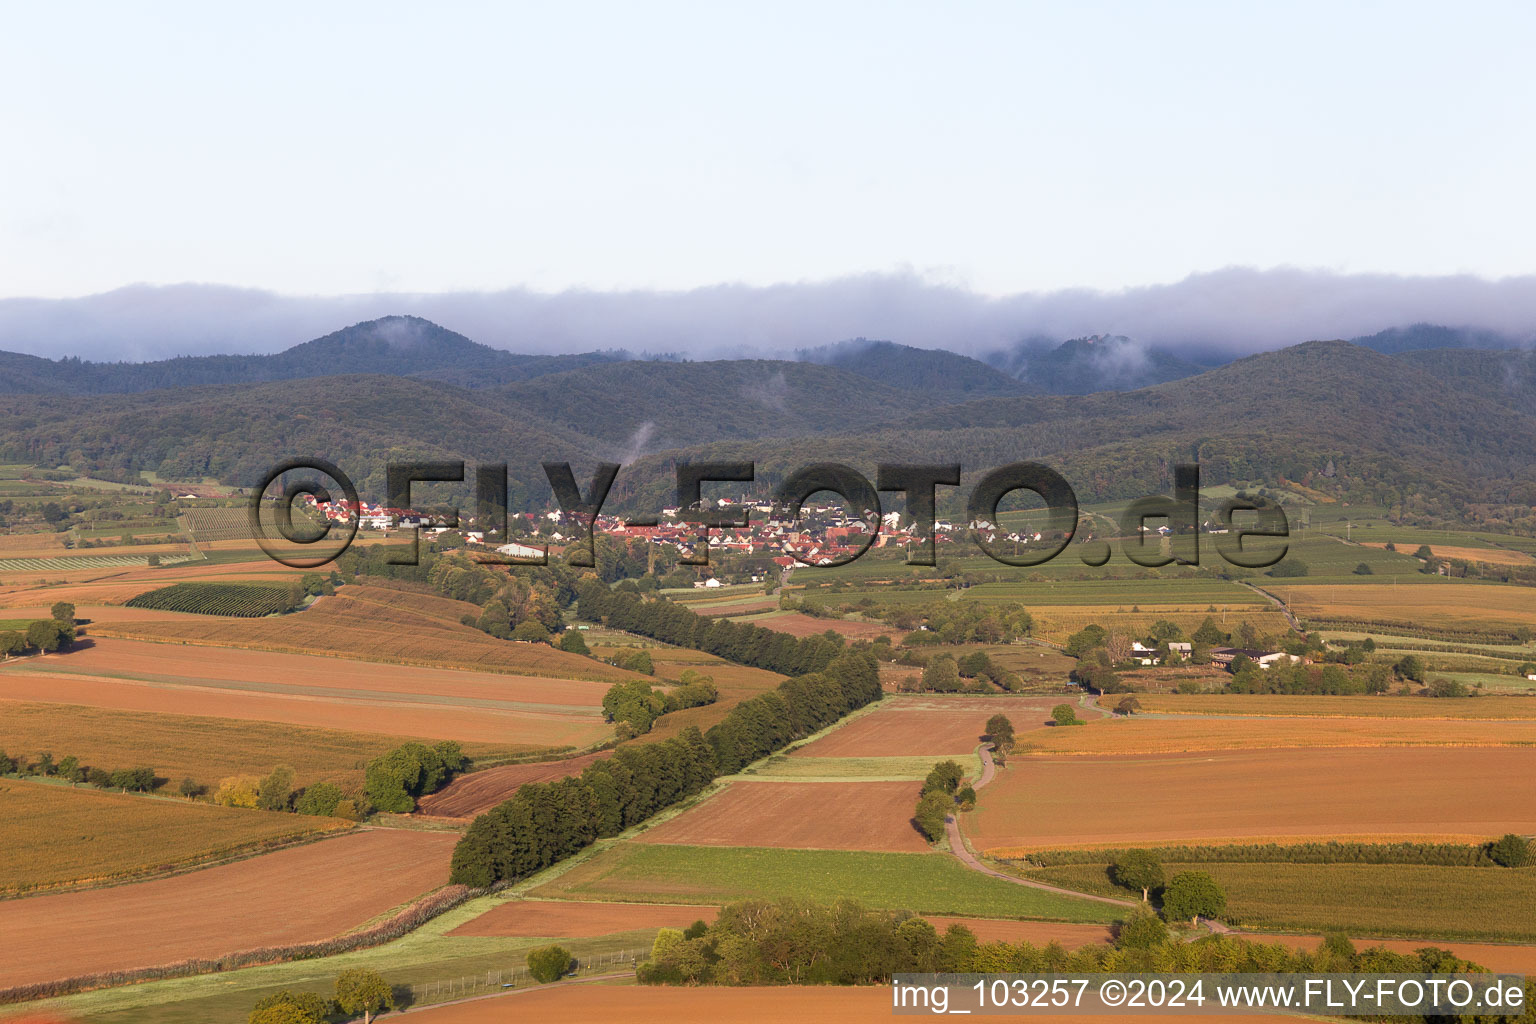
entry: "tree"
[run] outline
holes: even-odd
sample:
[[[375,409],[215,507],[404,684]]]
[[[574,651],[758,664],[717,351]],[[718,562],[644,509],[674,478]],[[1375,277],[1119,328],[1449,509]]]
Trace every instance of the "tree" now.
[[[1415,655],[1409,654],[1400,659],[1393,667],[1394,673],[1401,679],[1419,683],[1424,683],[1425,668],[1422,660]]]
[[[1207,616],[1191,638],[1195,643],[1208,646],[1212,646],[1223,643],[1227,639],[1227,634],[1221,630],[1213,616]]]
[[[8,658],[23,653],[27,646],[26,638],[23,633],[13,630],[0,631],[0,654]]]
[[[580,632],[574,629],[569,629],[562,633],[558,645],[560,650],[570,653],[582,655],[590,655],[590,651]]]
[[[957,790],[954,798],[963,811],[969,811],[975,808],[977,796],[974,788],[969,785],[964,785]]]
[[[511,634],[511,639],[520,642],[547,643],[550,638],[550,633],[541,623],[533,619],[528,619],[519,623]]]
[[[1144,903],[1148,900],[1150,891],[1164,884],[1165,877],[1162,865],[1154,854],[1144,849],[1134,849],[1124,852],[1111,866],[1111,876],[1116,884],[1132,890],[1141,889]]]
[[[1269,570],[1269,576],[1279,578],[1286,578],[1303,577],[1309,575],[1309,567],[1303,562],[1291,556],[1283,559]]]
[[[920,832],[932,843],[940,841],[945,835],[947,818],[954,805],[953,797],[941,790],[936,789],[924,792],[917,805],[914,820]]]
[[[258,1000],[248,1018],[248,1024],[324,1024],[331,1011],[331,1005],[322,997],[314,993],[283,990]]]
[[[301,815],[322,816],[328,817],[336,815],[338,807],[344,798],[342,790],[332,783],[321,782],[305,787],[295,803],[295,811]]]
[[[192,799],[200,795],[205,791],[205,787],[192,778],[188,777],[182,780],[178,788],[179,793],[185,798]]]
[[[216,804],[233,807],[255,808],[258,804],[258,791],[262,781],[260,777],[252,775],[243,775],[221,779],[213,799]]]
[[[986,721],[984,733],[992,744],[995,750],[1005,754],[1013,750],[1016,740],[1015,731],[1010,719],[1005,715],[1000,713],[992,716]]]
[[[74,604],[64,601],[60,601],[53,604],[50,611],[52,620],[70,623],[74,621],[76,609]]]
[[[288,809],[292,795],[295,772],[291,767],[279,765],[259,783],[257,795],[257,806],[265,810],[284,811]]]
[[[44,652],[53,652],[58,650],[62,641],[60,631],[57,623],[50,620],[36,620],[28,625],[25,635],[28,646],[34,647]]]
[[[1116,945],[1121,948],[1130,949],[1152,949],[1168,941],[1168,929],[1164,922],[1154,913],[1146,909],[1139,909],[1126,921],[1120,924],[1116,934]]]
[[[335,1002],[341,1011],[351,1016],[363,1014],[364,1024],[370,1024],[374,1014],[395,1008],[395,1000],[391,986],[383,977],[371,970],[355,968],[342,972],[337,978],[335,984]]]
[[[1433,552],[1426,543],[1425,545],[1420,545],[1414,553],[1413,557],[1426,561],[1434,558]]]
[[[1353,574],[1358,575],[1373,575],[1373,568],[1366,562],[1361,562],[1353,569]]]
[[[960,691],[960,679],[956,661],[948,655],[942,655],[930,659],[922,674],[922,682],[925,690],[941,693],[952,693]]]
[[[1197,923],[1199,917],[1215,918],[1225,909],[1226,894],[1208,873],[1197,871],[1185,871],[1174,875],[1165,888],[1162,898],[1163,915],[1168,920],[1190,919],[1192,923]]]
[[[1051,713],[1052,720],[1057,727],[1074,726],[1083,724],[1076,716],[1074,708],[1069,704],[1064,703],[1054,707]]]
[[[556,981],[567,973],[573,961],[571,953],[564,947],[556,945],[533,949],[527,955],[526,962],[530,972],[537,982],[544,984]]]
[[[71,755],[61,759],[56,768],[56,772],[59,777],[72,784],[76,784],[83,780],[85,774],[84,770],[80,765],[77,757]]]
[[[1489,846],[1489,855],[1500,866],[1513,868],[1524,867],[1532,863],[1533,858],[1530,842],[1516,834],[1506,834]]]
[[[936,764],[925,779],[921,792],[938,791],[951,796],[956,792],[964,772],[963,768],[954,760],[947,760]]]
[[[1141,705],[1136,697],[1128,695],[1122,698],[1116,705],[1114,709],[1115,713],[1123,715],[1129,716],[1141,710]]]

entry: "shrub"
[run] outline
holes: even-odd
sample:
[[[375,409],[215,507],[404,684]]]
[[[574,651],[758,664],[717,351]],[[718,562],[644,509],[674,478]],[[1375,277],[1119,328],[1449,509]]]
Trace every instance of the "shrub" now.
[[[572,965],[573,959],[570,951],[558,944],[534,949],[527,954],[526,962],[530,972],[536,981],[542,984],[556,981],[569,971]],[[682,933],[678,933],[679,940]]]
[[[579,631],[573,629],[569,629],[561,634],[558,646],[561,651],[582,655],[590,655],[590,651],[583,637]]]
[[[332,1008],[331,1003],[315,993],[307,992],[294,992],[286,989],[265,997],[257,1002],[248,1018],[249,1024],[323,1024],[330,1015]]]
[[[332,783],[320,782],[305,788],[299,796],[295,804],[296,812],[303,815],[331,817],[336,815],[338,807],[345,797],[341,789]]]
[[[1513,868],[1524,867],[1532,863],[1531,843],[1517,834],[1507,834],[1489,845],[1489,857],[1501,866]]]
[[[1168,941],[1168,930],[1166,924],[1155,914],[1147,910],[1141,910],[1119,926],[1116,933],[1116,945],[1121,948],[1136,949],[1149,949],[1160,945]]]
[[[222,779],[213,799],[216,804],[233,807],[254,808],[258,806],[258,793],[262,779],[253,775],[242,775]]]
[[[1051,715],[1054,725],[1058,727],[1076,726],[1085,724],[1076,717],[1074,708],[1069,704],[1059,704],[1053,708]]]

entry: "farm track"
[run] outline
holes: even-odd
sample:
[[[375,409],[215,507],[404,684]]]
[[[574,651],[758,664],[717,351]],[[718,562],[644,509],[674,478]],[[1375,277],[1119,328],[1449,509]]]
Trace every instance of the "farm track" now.
[[[1137,905],[1134,901],[1084,893],[1008,874],[986,866],[969,849],[960,830],[956,816],[950,814],[946,819],[946,833],[952,854],[964,865],[974,871],[1018,885],[1059,895],[1122,907]],[[972,788],[979,791],[995,779],[996,771],[989,744],[985,744],[979,749],[983,767],[982,773]]]

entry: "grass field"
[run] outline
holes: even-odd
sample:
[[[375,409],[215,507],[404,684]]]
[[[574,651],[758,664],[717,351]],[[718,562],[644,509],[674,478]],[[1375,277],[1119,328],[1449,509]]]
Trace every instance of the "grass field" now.
[[[1536,868],[1514,869],[1404,865],[1241,863],[1165,864],[1165,872],[1196,870],[1209,872],[1228,893],[1228,920],[1247,928],[1315,931],[1342,930],[1353,936],[1389,936],[1536,941],[1536,919],[1529,911],[1536,903]],[[1033,877],[1071,888],[1124,895],[1108,883],[1105,865],[1079,864],[1026,871]]]
[[[534,890],[533,895],[653,903],[701,903],[713,905],[747,897],[794,897],[831,902],[846,896],[873,907],[979,916],[1022,917],[1098,923],[1114,919],[1114,908],[1026,888],[971,871],[944,853],[886,853],[688,846],[621,843]]]
[[[1186,695],[1145,693],[1135,695],[1145,713],[1229,716],[1292,716],[1315,717],[1461,719],[1472,720],[1536,719],[1536,701],[1509,697],[1484,697],[1473,699],[1432,699],[1390,696],[1341,696],[1217,694]]]
[[[114,710],[67,704],[6,701],[0,701],[0,747],[13,757],[51,751],[57,760],[73,754],[84,764],[112,768],[147,765],[174,784],[187,777],[212,788],[223,778],[246,773],[266,773],[279,763],[294,768],[298,786],[328,780],[349,789],[360,786],[366,761],[406,741],[408,737],[309,728],[280,724],[178,714]],[[465,744],[469,756],[499,756],[516,751],[497,745]]]
[[[758,766],[747,769],[742,778],[793,779],[827,781],[864,781],[921,780],[932,770],[936,760],[934,756],[908,755],[861,757],[810,757],[774,755]],[[980,774],[980,760],[973,752],[955,758],[973,778]]]
[[[1481,841],[1513,831],[1526,832],[1536,815],[1536,787],[1525,784],[1533,758],[1530,747],[1449,747],[1250,750],[1138,757],[1068,758],[1014,758],[1007,770],[981,793],[977,809],[964,817],[965,832],[976,848],[993,852],[1068,847],[1171,844],[1200,841],[1268,842],[1338,839]]]
[[[39,782],[0,779],[0,847],[6,851],[0,862],[0,896],[66,884],[122,878],[198,862],[264,843],[347,827],[349,823],[297,815],[220,807],[187,801],[147,798]]]

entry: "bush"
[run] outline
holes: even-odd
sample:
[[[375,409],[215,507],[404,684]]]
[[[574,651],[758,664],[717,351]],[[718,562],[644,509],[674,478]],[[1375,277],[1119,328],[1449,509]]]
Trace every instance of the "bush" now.
[[[1503,867],[1516,868],[1528,866],[1533,862],[1531,843],[1517,834],[1507,834],[1489,845],[1488,854],[1493,861]]]
[[[1058,727],[1076,726],[1085,724],[1076,717],[1074,708],[1069,704],[1059,704],[1053,708],[1051,715],[1054,725]]]
[[[1121,948],[1134,949],[1149,949],[1167,942],[1169,937],[1166,924],[1155,914],[1147,910],[1142,910],[1120,925],[1116,933],[1116,945]]]
[[[570,653],[590,656],[590,651],[583,637],[579,631],[570,628],[561,634],[558,646],[560,650]]]
[[[535,981],[544,984],[556,981],[569,971],[574,961],[570,951],[558,944],[534,949],[527,954],[526,963]]]
[[[299,796],[295,804],[295,812],[305,815],[329,817],[337,815],[337,810],[344,798],[342,790],[332,783],[320,782],[305,788]]]
[[[294,992],[286,989],[263,998],[256,1003],[248,1019],[249,1024],[322,1024],[329,1018],[332,1008],[330,1002],[315,993],[307,992]]]
[[[214,803],[224,806],[254,808],[258,806],[258,792],[262,779],[253,775],[242,775],[222,779],[213,798]]]
[[[941,790],[936,789],[924,792],[917,805],[914,820],[920,832],[932,843],[940,841],[945,835],[947,818],[954,806],[954,798]]]

